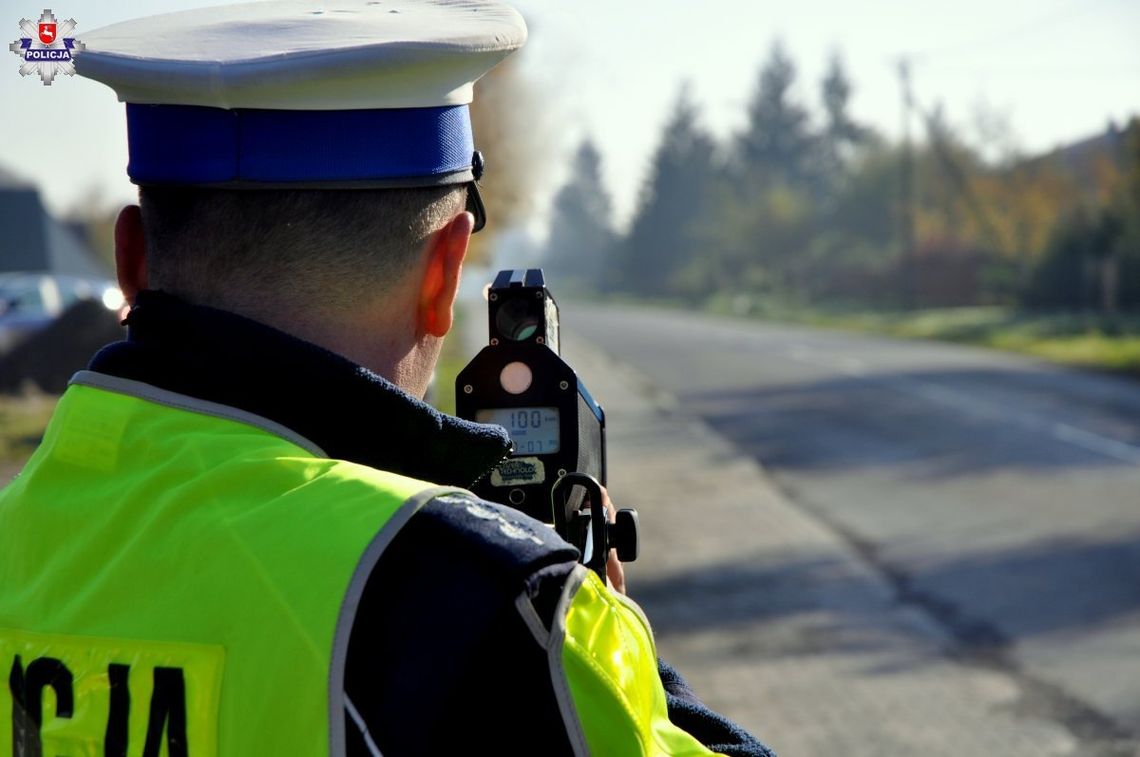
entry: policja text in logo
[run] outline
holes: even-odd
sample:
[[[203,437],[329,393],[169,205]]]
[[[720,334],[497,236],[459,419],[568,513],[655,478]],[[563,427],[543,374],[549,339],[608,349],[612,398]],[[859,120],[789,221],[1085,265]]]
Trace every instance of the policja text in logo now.
[[[37,24],[22,18],[18,24],[26,35],[10,44],[9,49],[24,60],[18,72],[23,76],[38,72],[43,84],[50,86],[57,74],[75,75],[74,58],[84,50],[84,44],[75,38],[67,36],[78,26],[73,18],[58,24],[50,9],[45,9]]]

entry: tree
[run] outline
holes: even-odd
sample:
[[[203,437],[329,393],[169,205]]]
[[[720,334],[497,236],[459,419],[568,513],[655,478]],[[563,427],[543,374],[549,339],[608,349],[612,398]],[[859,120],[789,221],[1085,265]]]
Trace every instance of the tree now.
[[[601,284],[602,272],[613,250],[614,236],[611,224],[611,200],[602,180],[601,169],[601,155],[591,140],[587,138],[582,142],[574,155],[570,179],[555,196],[550,227],[550,235],[545,255],[545,266],[549,272],[586,288],[594,288]]]
[[[1120,263],[1119,278],[1121,286],[1120,297],[1122,307],[1140,308],[1140,118],[1133,117],[1126,129],[1123,151],[1124,177],[1116,199],[1124,226],[1120,241]]]
[[[1093,190],[1077,208],[1063,217],[1053,228],[1044,254],[1035,267],[1024,299],[1029,305],[1075,309],[1098,309],[1109,315],[1119,309],[1140,306],[1140,289],[1135,282],[1140,270],[1140,121],[1134,120],[1122,138],[1110,142],[1110,154],[1100,156],[1092,162]]]
[[[1109,230],[1097,213],[1081,206],[1056,223],[1045,253],[1034,270],[1028,291],[1024,295],[1024,302],[1033,307],[1076,310],[1093,307],[1097,300],[1096,261],[1100,255],[1099,244],[1105,232]]]
[[[778,181],[796,186],[810,183],[812,172],[812,156],[815,140],[811,133],[807,109],[793,100],[792,90],[796,77],[796,68],[779,41],[773,44],[768,58],[760,72],[758,82],[747,109],[748,120],[744,131],[738,135],[736,142],[738,169],[743,173],[743,186],[756,186]]]
[[[687,86],[683,85],[659,145],[652,158],[648,177],[642,188],[629,233],[621,249],[617,277],[624,289],[644,294],[677,294],[676,276],[694,256],[700,254],[694,235],[693,223],[705,214],[709,186],[714,176],[714,143],[711,137],[698,123],[698,111]]]
[[[690,289],[704,288],[741,294],[763,291],[786,291],[791,285],[793,258],[807,247],[816,214],[820,183],[819,138],[812,132],[807,110],[794,99],[795,66],[780,43],[776,41],[760,71],[757,84],[748,104],[746,126],[734,139],[731,152],[732,162],[715,188],[716,197],[696,228],[704,258],[688,267],[683,278]]]
[[[818,168],[829,196],[834,192],[841,181],[856,149],[870,144],[873,140],[873,133],[853,120],[848,111],[852,87],[839,54],[834,54],[831,58],[828,70],[821,84],[821,98],[825,115],[825,121],[820,139]]]
[[[830,141],[838,143],[860,141],[865,131],[850,118],[847,110],[852,90],[852,86],[844,69],[842,60],[837,53],[831,57],[828,71],[821,84],[822,98],[826,116],[825,133]]]

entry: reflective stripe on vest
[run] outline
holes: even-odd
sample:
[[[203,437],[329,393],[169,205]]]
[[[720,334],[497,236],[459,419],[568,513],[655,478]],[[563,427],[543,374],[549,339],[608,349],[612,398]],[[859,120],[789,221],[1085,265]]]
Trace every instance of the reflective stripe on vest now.
[[[591,754],[621,757],[669,755],[709,755],[709,751],[691,735],[669,721],[664,689],[657,668],[657,655],[649,627],[637,606],[607,590],[593,571],[588,572],[575,594],[565,617],[566,633],[561,655],[574,703]]]
[[[363,585],[386,544],[417,508],[447,489],[324,456],[319,449],[270,421],[133,382],[82,372],[61,399],[41,445],[20,476],[0,493],[0,753],[142,755],[340,755],[345,751],[343,669],[350,628]]]
[[[555,615],[555,626],[548,632],[540,626],[535,611],[522,596],[516,604],[539,644],[546,649],[551,676],[569,739],[576,755],[603,757],[675,757],[713,754],[695,738],[669,720],[665,693],[657,668],[657,654],[651,630],[639,607],[632,601],[609,590],[594,572],[578,565],[565,587]]]

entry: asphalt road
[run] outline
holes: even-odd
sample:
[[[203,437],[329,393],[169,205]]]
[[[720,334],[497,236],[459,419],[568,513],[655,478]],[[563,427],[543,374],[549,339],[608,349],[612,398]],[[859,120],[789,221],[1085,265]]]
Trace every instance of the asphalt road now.
[[[1079,741],[1135,742],[1140,733],[1140,382],[1065,369],[996,352],[674,312],[563,303],[563,325],[643,373],[651,383],[764,466],[791,501],[844,538],[870,566],[887,578],[901,601],[919,608],[946,628],[965,664],[992,666],[1018,678],[1023,704],[1063,724]]]

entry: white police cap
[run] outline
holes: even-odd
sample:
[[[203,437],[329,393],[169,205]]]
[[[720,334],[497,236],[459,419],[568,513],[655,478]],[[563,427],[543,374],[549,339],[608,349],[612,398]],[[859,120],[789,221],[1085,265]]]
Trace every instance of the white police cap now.
[[[130,180],[141,185],[182,185],[245,188],[303,188],[407,187],[471,182],[480,227],[483,213],[474,182],[482,174],[482,159],[475,150],[468,107],[476,80],[526,41],[526,25],[510,6],[485,0],[329,0],[320,4],[298,0],[269,1],[172,13],[115,24],[83,35],[87,50],[75,60],[78,73],[109,85],[127,105]]]

